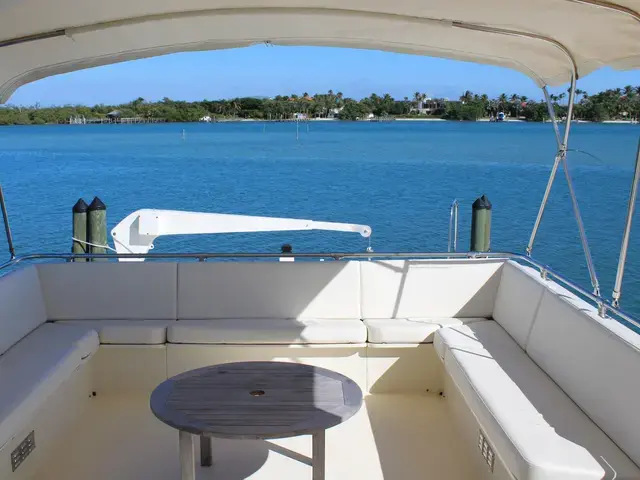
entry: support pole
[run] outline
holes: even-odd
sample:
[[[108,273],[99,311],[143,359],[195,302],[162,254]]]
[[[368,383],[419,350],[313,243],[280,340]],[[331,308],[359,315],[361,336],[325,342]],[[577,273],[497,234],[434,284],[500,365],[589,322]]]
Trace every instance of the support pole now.
[[[195,458],[193,437],[190,433],[183,431],[179,431],[179,450],[181,470],[181,480],[196,480],[195,467]]]
[[[325,480],[325,432],[323,429],[312,434],[312,480]]]
[[[84,200],[81,197],[72,208],[72,235],[74,239],[72,245],[72,254],[84,254],[88,253],[87,236],[87,214],[88,206]],[[74,262],[86,262],[88,259],[75,259]]]
[[[581,241],[589,273],[594,295],[600,297],[600,288],[587,239],[586,234],[573,184],[566,159],[568,142],[571,126],[571,122],[573,114],[576,88],[576,76],[574,72],[572,78],[568,102],[567,119],[565,124],[564,135],[562,139],[558,127],[554,109],[549,96],[547,89],[543,87],[543,91],[551,119],[553,123],[558,149],[550,176],[526,251],[528,256],[531,256],[532,249],[539,226],[541,222],[554,180],[560,163],[562,163],[570,194],[575,217],[577,222]],[[604,312],[601,307],[605,304],[599,304],[599,311]]]
[[[624,272],[632,222],[634,213],[638,187],[640,180],[640,140],[639,142],[636,158],[635,170],[630,193],[625,226],[618,264],[614,288],[612,295],[613,306],[618,309],[619,303]]]
[[[212,467],[212,452],[211,437],[205,436],[200,436],[200,450],[201,466],[206,467]]]
[[[12,235],[9,222],[4,195],[1,184],[0,187],[0,209],[2,212],[3,219],[6,235],[10,256],[11,261],[15,258],[15,251],[13,243]]]
[[[527,256],[531,257],[533,246],[546,206],[557,172],[561,159],[565,152],[559,150],[556,154],[553,165],[545,191],[534,225],[526,251]]]
[[[90,244],[90,251],[94,254],[106,254],[107,236],[106,205],[97,197],[95,197],[89,206],[87,212],[87,217],[88,241]]]
[[[566,155],[566,143],[562,143],[560,132],[558,126],[554,108],[551,101],[546,85],[542,90],[544,94],[549,114],[554,130],[558,149],[555,157],[554,162],[545,191],[533,229],[530,238],[526,251],[527,255],[531,256],[533,246],[550,194],[562,156]],[[571,124],[569,123],[567,127]]]
[[[599,297],[600,293],[599,281],[598,281],[586,234],[573,184],[565,155],[562,159],[564,172],[569,190],[575,217],[578,227],[587,265],[594,294]]]

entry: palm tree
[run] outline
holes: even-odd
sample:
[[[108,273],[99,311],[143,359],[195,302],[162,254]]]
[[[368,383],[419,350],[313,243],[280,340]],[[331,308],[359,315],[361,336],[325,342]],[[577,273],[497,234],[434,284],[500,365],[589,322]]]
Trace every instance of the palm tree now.
[[[464,94],[460,97],[460,101],[463,103],[467,103],[473,100],[473,95],[471,91],[468,90],[463,93]]]
[[[520,98],[517,94],[512,94],[511,98],[510,96],[510,101],[513,106],[515,107],[516,113],[516,118],[520,117],[519,116],[519,112],[520,106],[519,102]]]
[[[416,92],[415,91],[413,99],[414,97],[415,106],[418,110],[421,106],[420,104],[422,100],[422,96],[420,92]]]
[[[498,105],[500,109],[500,110],[504,111],[505,107],[507,103],[507,95],[504,93],[502,93],[498,98]]]

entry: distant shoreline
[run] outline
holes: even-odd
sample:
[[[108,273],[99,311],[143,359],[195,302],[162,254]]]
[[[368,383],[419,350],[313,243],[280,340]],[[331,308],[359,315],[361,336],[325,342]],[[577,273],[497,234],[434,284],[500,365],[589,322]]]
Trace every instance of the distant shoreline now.
[[[400,118],[393,117],[389,118],[383,118],[348,120],[336,118],[314,118],[297,120],[293,119],[274,120],[257,118],[227,118],[209,122],[199,121],[190,121],[182,122],[178,121],[168,122],[155,122],[158,123],[181,124],[194,123],[209,124],[224,123],[294,123],[298,121],[301,123],[313,123],[317,122],[322,123],[330,122],[345,123],[381,123],[404,122],[420,123],[425,122],[429,123],[434,122],[471,123],[530,123],[534,124],[545,123],[551,123],[551,120],[536,121],[532,120],[508,118],[500,122],[493,122],[488,118],[480,118],[476,120],[458,120],[441,118],[399,117]],[[624,125],[634,125],[639,123],[637,121],[627,120],[615,120],[593,121],[577,119],[572,123],[597,124]],[[4,125],[0,124],[0,127],[27,126],[71,125],[67,123],[47,123],[43,124],[25,124],[27,125],[16,124]],[[152,124],[147,122],[133,123],[126,123],[104,123],[104,125],[113,125]],[[565,123],[565,120],[558,120],[558,123]]]

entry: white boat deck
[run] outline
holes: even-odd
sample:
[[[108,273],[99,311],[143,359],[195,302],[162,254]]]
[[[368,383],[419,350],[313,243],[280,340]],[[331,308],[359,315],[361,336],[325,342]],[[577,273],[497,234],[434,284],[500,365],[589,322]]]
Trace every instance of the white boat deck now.
[[[290,361],[326,368],[350,377],[364,391],[364,407],[345,423],[328,430],[326,438],[326,479],[567,480],[640,480],[640,425],[635,406],[627,399],[640,396],[640,336],[611,318],[601,318],[592,306],[534,270],[511,261],[472,259],[466,261],[137,263],[49,264],[26,268],[0,278],[0,396],[0,480],[176,480],[181,478],[178,432],[153,416],[148,402],[151,392],[169,377],[200,367],[238,361]],[[309,435],[273,441],[213,440],[213,467],[197,468],[197,479],[311,480],[311,440]]]
[[[447,400],[436,394],[412,395],[367,395],[359,413],[345,423],[326,431],[326,479],[399,479],[406,480],[427,478],[457,480],[477,478],[459,447],[460,441],[452,423]],[[34,479],[39,480],[91,480],[135,479],[174,480],[180,478],[177,431],[157,420],[149,409],[148,395],[143,394],[94,396],[87,411],[68,432],[57,440],[57,444]],[[197,479],[311,479],[311,436],[302,436],[274,441],[213,439],[213,467],[197,468]]]

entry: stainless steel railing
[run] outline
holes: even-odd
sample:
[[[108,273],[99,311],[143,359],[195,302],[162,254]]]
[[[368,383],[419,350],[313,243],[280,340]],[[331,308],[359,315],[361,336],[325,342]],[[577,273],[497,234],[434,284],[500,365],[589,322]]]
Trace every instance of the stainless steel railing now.
[[[250,258],[263,259],[288,257],[314,259],[332,259],[336,260],[355,259],[425,259],[441,260],[454,258],[461,259],[477,259],[512,260],[529,265],[538,270],[544,279],[552,279],[596,306],[602,316],[607,315],[618,320],[622,320],[640,331],[640,322],[631,315],[615,307],[611,303],[578,285],[564,276],[556,272],[546,265],[539,262],[524,254],[508,252],[371,252],[358,253],[338,252],[284,254],[280,253],[249,253],[245,252],[219,253],[203,253],[158,253],[136,254],[107,254],[35,253],[16,257],[0,265],[0,275],[6,270],[21,263],[37,260],[53,260],[70,261],[76,259],[129,259],[184,260],[188,259],[202,261],[213,259],[246,259]]]
[[[454,199],[451,205],[450,210],[449,228],[448,235],[448,252],[457,252],[458,228],[458,217],[459,203],[457,199]]]

